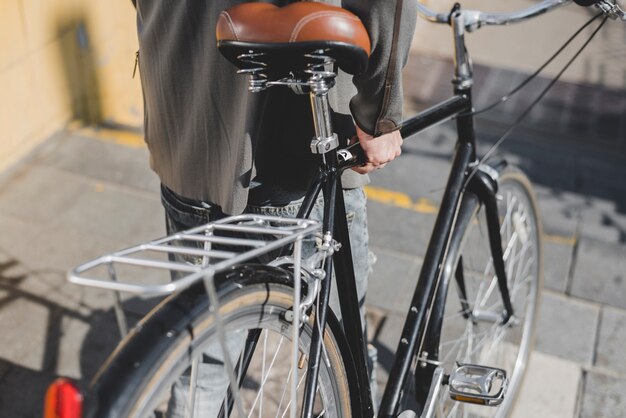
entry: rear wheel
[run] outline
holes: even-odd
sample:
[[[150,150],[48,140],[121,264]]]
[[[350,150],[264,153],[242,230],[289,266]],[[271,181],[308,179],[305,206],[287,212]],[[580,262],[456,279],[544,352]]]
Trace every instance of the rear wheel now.
[[[518,170],[507,168],[500,174],[497,193],[501,235],[508,286],[514,311],[514,317],[506,323],[493,319],[500,317],[504,309],[491,254],[484,208],[476,202],[472,215],[461,222],[459,234],[451,246],[451,263],[446,270],[449,276],[443,283],[449,283],[439,346],[439,359],[447,372],[453,370],[457,363],[475,364],[504,369],[510,379],[504,402],[498,407],[477,406],[449,400],[447,385],[437,406],[438,417],[504,417],[509,412],[519,391],[533,343],[539,295],[542,284],[542,266],[540,239],[541,231],[535,199],[528,179]]]
[[[109,372],[105,371],[94,386],[99,398],[113,399],[110,404],[95,401],[97,412],[91,416],[174,417],[186,417],[194,404],[194,417],[240,416],[237,404],[225,402],[229,381],[214,315],[210,314],[202,287],[195,286],[200,296],[183,295],[166,302],[134,331],[131,337],[109,362]],[[240,287],[229,286],[228,291],[219,291],[220,303],[219,311],[224,327],[228,349],[236,376],[245,375],[239,390],[238,403],[246,417],[289,417],[291,402],[290,394],[292,325],[290,319],[293,300],[293,289],[289,284],[266,282],[245,285]],[[328,325],[324,340],[326,360],[321,362],[314,411],[316,416],[340,418],[351,415],[348,381],[337,341]],[[303,394],[308,352],[312,331],[310,323],[303,324],[299,341],[300,359],[298,374],[298,408]],[[242,372],[241,354],[249,332],[259,335],[248,369]],[[187,312],[177,324],[169,324],[171,315],[182,311]],[[157,345],[150,343],[157,338],[148,336],[155,330],[160,334]],[[143,347],[143,354],[133,354],[131,347]],[[120,392],[111,396],[101,392],[110,390]],[[135,367],[127,367],[132,362]]]

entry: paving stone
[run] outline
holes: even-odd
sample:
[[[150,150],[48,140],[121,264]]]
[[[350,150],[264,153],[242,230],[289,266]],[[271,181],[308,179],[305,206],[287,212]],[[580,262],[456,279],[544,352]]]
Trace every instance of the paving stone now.
[[[565,293],[573,255],[573,246],[569,244],[563,244],[552,239],[544,237],[543,244],[543,252],[544,262],[543,266],[544,274],[544,287],[560,292]]]
[[[159,200],[156,196],[146,196],[102,186],[102,188],[88,191],[80,195],[69,209],[59,215],[56,221],[64,227],[71,227],[88,234],[93,234],[116,240],[120,237],[133,237],[136,243],[157,238],[164,234],[164,212]]]
[[[623,159],[623,153],[605,153],[599,154],[594,154],[582,155],[577,166],[577,174],[580,178],[578,191],[582,194],[594,197],[594,203],[600,203],[602,207],[609,207],[602,215],[612,215],[614,218],[615,226],[619,228],[622,233],[620,242],[626,242],[626,216],[624,213],[624,207],[626,204],[626,197],[624,193],[626,190],[626,185],[623,180],[626,176],[626,169]],[[614,210],[615,206],[621,210]]]
[[[552,418],[574,418],[581,376],[581,369],[577,364],[549,355],[534,351],[531,355],[526,374],[516,405],[511,414],[511,418],[527,418],[531,417]]]
[[[367,296],[367,304],[392,312],[403,313],[407,311],[410,304],[417,280],[418,269],[421,264],[415,258],[411,258],[404,256],[376,247],[371,247],[377,259],[373,267],[373,272],[370,277]]]
[[[626,246],[597,241],[583,237],[580,242],[573,278],[571,291],[574,296],[622,308],[626,308],[625,290],[626,286]]]
[[[626,379],[614,377],[592,372],[588,372],[585,379],[580,418],[623,418],[626,410]]]
[[[159,179],[149,166],[149,156],[147,148],[124,147],[101,139],[90,138],[84,136],[74,135],[65,138],[57,145],[56,149],[43,160],[44,164],[55,167],[74,173],[107,182],[112,182],[146,191],[158,193],[159,189]]]
[[[575,236],[579,220],[581,207],[583,200],[579,195],[550,187],[548,187],[535,183],[533,186],[537,199],[545,234],[563,237],[571,237]]]
[[[581,226],[580,231],[581,235],[587,238],[607,243],[626,245],[626,215],[622,209],[620,210],[616,202],[607,200],[588,197],[581,209]],[[626,195],[626,190],[620,190],[619,192],[615,192],[614,195]]]
[[[68,269],[97,256],[120,248],[121,243],[129,244],[133,237],[120,235],[118,240],[104,237],[100,235],[89,236],[69,226],[58,225],[54,226],[50,225],[42,226],[36,224],[9,218],[0,215],[0,249],[29,271],[45,271],[52,270],[64,274]]]
[[[368,203],[368,217],[371,221],[368,220],[368,225],[370,240],[370,244],[374,247],[383,248],[408,256],[423,256],[426,250],[434,222],[434,216],[421,214],[414,211],[382,204],[377,202],[369,202]]]
[[[81,379],[84,375],[82,368],[83,359],[81,355],[82,349],[85,344],[85,338],[89,331],[91,324],[82,319],[65,316],[59,318],[61,334],[55,358],[51,359],[55,366],[53,370],[56,374],[69,377],[75,379]],[[100,362],[103,360],[99,358]]]
[[[0,229],[3,233],[0,238],[0,288],[8,293],[11,297],[34,301],[41,304],[50,303],[65,309],[76,311],[77,315],[88,315],[90,309],[109,308],[114,300],[111,292],[98,289],[90,289],[67,283],[66,274],[69,269],[103,254],[138,243],[133,237],[126,235],[115,240],[93,235],[87,236],[70,228],[56,227],[40,227],[0,216]],[[39,236],[40,239],[30,241],[14,237]],[[2,270],[2,266],[11,264],[10,268]]]
[[[90,186],[77,176],[54,168],[35,166],[27,169],[19,176],[15,176],[0,186],[0,214],[10,215],[19,219],[40,224],[50,222],[69,209],[80,196],[88,191]]]
[[[556,356],[587,366],[592,365],[596,331],[600,307],[571,298],[548,292],[543,292],[541,302],[538,319],[535,349],[543,353]]]
[[[5,299],[0,304],[0,327],[3,331],[3,341],[0,345],[0,358],[14,364],[34,370],[42,371],[45,351],[48,347],[47,341],[50,311],[47,306],[35,303],[34,301]]]
[[[393,364],[396,350],[404,323],[405,316],[389,312],[386,315],[381,327],[375,338],[372,342],[378,350],[378,359],[377,378],[380,389],[384,388],[384,385],[388,378],[389,373]]]
[[[613,373],[620,373],[626,380],[626,311],[605,307],[602,312],[602,315],[596,353],[595,366],[609,370]]]

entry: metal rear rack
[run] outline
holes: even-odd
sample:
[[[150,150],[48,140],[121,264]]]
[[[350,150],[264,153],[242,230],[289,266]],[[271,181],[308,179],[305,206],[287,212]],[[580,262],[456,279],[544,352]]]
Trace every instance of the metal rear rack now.
[[[216,274],[233,266],[256,258],[287,246],[321,229],[320,222],[308,220],[259,215],[241,215],[230,217],[169,236],[99,257],[73,269],[68,274],[68,280],[73,284],[139,295],[144,297],[166,295],[182,290],[203,279],[210,278]],[[138,280],[160,276],[164,283],[141,283],[133,282],[132,278]],[[174,255],[178,259],[185,258],[194,259],[193,263],[173,260]],[[171,281],[170,277],[172,273],[178,276],[177,280]]]
[[[292,246],[294,304],[292,309],[295,314],[293,319],[291,359],[292,367],[291,398],[294,406],[291,410],[294,417],[297,390],[299,347],[298,342],[300,329],[301,295],[302,239],[322,230],[319,222],[309,220],[250,214],[230,217],[166,237],[103,256],[72,269],[68,274],[68,280],[73,284],[115,291],[115,314],[121,337],[128,335],[128,322],[122,306],[121,292],[144,296],[160,296],[180,291],[202,280],[209,299],[211,313],[216,317],[217,335],[223,353],[230,385],[236,393],[237,382],[226,341],[226,336],[219,312],[219,301],[214,281],[215,274],[247,261],[255,260],[264,255],[269,259],[285,252],[277,251]],[[149,283],[138,283],[132,279],[138,280],[149,277]],[[160,275],[161,284],[153,282]],[[236,401],[239,411],[242,406]]]
[[[68,272],[68,281],[78,285],[114,291],[114,308],[120,333],[123,338],[128,332],[128,322],[122,306],[121,292],[147,297],[169,295],[187,288],[200,281],[204,281],[206,290],[213,306],[218,306],[217,295],[213,280],[215,275],[238,264],[255,259],[293,244],[294,309],[300,307],[300,289],[302,246],[302,239],[321,230],[321,225],[318,221],[271,216],[247,214],[229,217],[169,236],[99,257],[75,268]]]

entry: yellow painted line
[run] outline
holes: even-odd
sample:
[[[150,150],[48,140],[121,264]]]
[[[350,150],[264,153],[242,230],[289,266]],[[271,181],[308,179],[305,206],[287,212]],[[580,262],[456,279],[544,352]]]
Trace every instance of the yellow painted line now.
[[[557,235],[543,234],[543,240],[546,242],[554,243],[564,245],[573,246],[577,243],[577,238],[574,236],[561,236]]]
[[[143,135],[135,132],[129,131],[106,128],[82,127],[70,127],[71,131],[88,137],[104,141],[131,148],[143,148],[146,146],[144,140]]]
[[[437,204],[432,200],[425,198],[421,198],[414,202],[408,194],[372,186],[365,186],[365,192],[368,200],[394,207],[405,209],[424,214],[437,214],[438,210]],[[542,238],[546,242],[572,246],[576,244],[577,238],[574,236],[561,236],[557,235],[543,234]]]
[[[382,188],[371,186],[365,186],[365,192],[368,199],[382,204],[411,210],[416,212],[430,214],[436,214],[438,211],[438,206],[432,201],[426,198],[421,198],[414,202],[409,195],[401,192],[393,191]]]

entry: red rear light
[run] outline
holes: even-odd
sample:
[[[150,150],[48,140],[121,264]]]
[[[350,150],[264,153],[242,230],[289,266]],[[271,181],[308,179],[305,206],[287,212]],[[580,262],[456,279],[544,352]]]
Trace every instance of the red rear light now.
[[[49,386],[46,394],[44,418],[82,418],[82,396],[78,388],[70,381],[66,379],[59,378]]]

